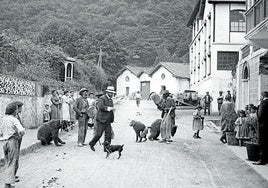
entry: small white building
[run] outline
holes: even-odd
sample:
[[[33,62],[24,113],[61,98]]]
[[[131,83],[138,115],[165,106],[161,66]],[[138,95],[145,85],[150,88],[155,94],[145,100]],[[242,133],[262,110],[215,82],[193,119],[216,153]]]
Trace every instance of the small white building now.
[[[191,90],[196,90],[200,95],[204,95],[207,90],[215,100],[212,103],[212,110],[217,112],[217,98],[219,94],[219,91],[223,91],[225,96],[227,90],[231,90],[231,93],[236,93],[234,85],[235,85],[234,76],[235,68],[239,59],[239,50],[246,42],[244,38],[245,34],[246,26],[244,15],[245,11],[245,0],[198,0],[198,1],[194,9],[188,22],[188,26],[192,26],[192,40],[189,46],[190,56],[189,60],[190,62],[190,86]]]
[[[131,95],[139,90],[143,99],[148,99],[149,95],[153,92],[157,93],[161,93],[161,91],[167,89],[171,93],[175,94],[184,92],[184,90],[189,90],[189,65],[187,64],[166,62],[162,62],[153,67],[145,67],[127,66],[119,72],[117,79],[117,95],[122,95],[126,96]]]

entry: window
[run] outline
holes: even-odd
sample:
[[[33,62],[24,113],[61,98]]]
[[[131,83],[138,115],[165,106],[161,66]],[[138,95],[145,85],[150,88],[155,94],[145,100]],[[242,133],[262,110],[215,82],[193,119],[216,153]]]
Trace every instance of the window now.
[[[126,82],[130,82],[128,81],[130,80],[128,76],[126,76],[125,79]]]
[[[235,67],[238,62],[239,58],[239,53],[237,52],[225,52],[219,51],[217,54],[217,70],[231,70]]]
[[[162,80],[163,79],[165,79],[165,74],[163,72],[161,75]]]
[[[234,10],[230,11],[230,31],[233,32],[245,32],[246,30],[246,24],[244,14],[245,11],[243,10]]]

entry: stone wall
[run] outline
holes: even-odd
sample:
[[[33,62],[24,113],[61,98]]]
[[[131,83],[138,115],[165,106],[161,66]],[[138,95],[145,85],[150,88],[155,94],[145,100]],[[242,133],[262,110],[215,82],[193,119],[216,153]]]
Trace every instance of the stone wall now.
[[[48,103],[50,96],[41,97],[42,91],[41,86],[37,83],[30,81],[22,79],[17,78],[12,76],[0,75],[0,119],[5,113],[5,109],[8,104],[13,101],[20,101],[24,103],[22,112],[21,117],[23,124],[26,128],[37,128],[42,124],[43,120],[43,114],[44,104]]]

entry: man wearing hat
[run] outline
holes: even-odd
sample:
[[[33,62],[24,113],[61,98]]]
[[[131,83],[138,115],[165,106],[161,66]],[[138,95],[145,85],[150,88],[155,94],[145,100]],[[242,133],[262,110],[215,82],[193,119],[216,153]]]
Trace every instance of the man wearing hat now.
[[[85,145],[85,140],[87,131],[88,121],[87,108],[88,110],[89,106],[87,99],[88,93],[88,89],[84,88],[82,88],[79,92],[80,97],[76,99],[76,100],[73,106],[73,110],[77,113],[76,114],[75,116],[78,121],[78,146],[81,147],[84,145]]]
[[[0,138],[0,141],[5,141],[5,143],[3,147],[5,156],[5,169],[4,176],[5,184],[5,188],[9,188],[14,187],[10,185],[15,183],[15,178],[18,156],[19,156],[18,149],[18,140],[25,134],[25,130],[16,116],[18,112],[18,108],[17,104],[13,103],[10,103],[6,108],[6,112],[4,113],[7,115],[3,117],[2,120],[0,127],[0,136],[3,135]]]
[[[98,101],[98,111],[96,117],[96,125],[97,123],[96,133],[92,140],[89,143],[91,150],[95,151],[95,149],[94,147],[101,137],[104,131],[105,131],[105,141],[109,141],[107,142],[111,143],[111,133],[112,131],[111,124],[114,120],[114,113],[115,109],[113,106],[113,102],[112,98],[115,93],[116,93],[114,87],[109,85],[105,91],[105,93],[103,96],[102,95]]]

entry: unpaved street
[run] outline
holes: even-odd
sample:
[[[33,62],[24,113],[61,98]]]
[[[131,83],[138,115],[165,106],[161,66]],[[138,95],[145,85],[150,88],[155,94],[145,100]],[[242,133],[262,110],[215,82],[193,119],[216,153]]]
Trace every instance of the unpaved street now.
[[[141,143],[136,143],[134,131],[128,124],[131,119],[138,119],[148,125],[160,116],[160,111],[158,111],[152,102],[142,102],[141,108],[142,116],[136,116],[136,109],[134,101],[125,101],[117,105],[117,109],[113,126],[116,138],[112,140],[113,144],[124,144],[124,149],[121,159],[117,160],[118,153],[111,154],[109,158],[105,159],[105,154],[101,145],[96,145],[96,152],[92,152],[88,146],[80,148],[76,145],[77,137],[77,132],[70,132],[62,138],[68,143],[60,148],[53,145],[43,147],[35,152],[22,157],[19,170],[20,182],[15,185],[19,188],[34,188],[51,187],[56,188],[60,187],[71,188],[87,188],[91,187],[100,188],[164,188],[183,188],[202,187],[207,188],[216,187],[268,188],[268,183],[243,161],[236,157],[229,148],[218,141],[219,136],[207,127],[202,131],[200,135],[203,139],[193,139],[191,130],[192,116],[192,111],[177,111],[178,116],[177,123],[179,126],[178,131],[174,138],[174,142],[168,145],[154,141],[149,141]],[[88,140],[92,138],[92,130],[88,130],[89,136]],[[3,184],[1,178],[0,183]]]

